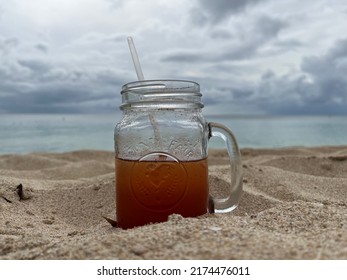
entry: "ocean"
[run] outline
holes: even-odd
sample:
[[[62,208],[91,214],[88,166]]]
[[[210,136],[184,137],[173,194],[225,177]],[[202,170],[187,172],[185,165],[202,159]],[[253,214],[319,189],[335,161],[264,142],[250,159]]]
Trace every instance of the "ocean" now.
[[[61,152],[85,149],[106,150],[114,150],[113,136],[114,126],[120,120],[121,114],[110,115],[36,114],[23,115],[9,114],[0,114],[0,154],[26,153],[37,152]],[[263,148],[274,148],[300,146],[306,147],[347,145],[347,116],[219,116],[208,116],[204,116],[209,121],[222,123],[231,129],[235,135],[240,147]],[[211,138],[210,148],[223,148],[224,144],[222,140]]]

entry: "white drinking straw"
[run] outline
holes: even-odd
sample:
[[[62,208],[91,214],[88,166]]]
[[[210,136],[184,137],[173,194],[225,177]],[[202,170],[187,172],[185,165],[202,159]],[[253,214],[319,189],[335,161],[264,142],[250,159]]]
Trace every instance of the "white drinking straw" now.
[[[139,60],[134,43],[132,37],[128,37],[127,39],[128,43],[132,58],[136,72],[137,76],[139,81],[144,80],[144,78],[143,74]]]
[[[139,81],[143,81],[144,79],[144,75],[143,75],[139,59],[136,50],[132,37],[131,36],[127,38],[127,39],[133,62],[136,72]],[[159,129],[156,119],[154,111],[150,111],[149,118],[154,131],[155,140],[156,142],[156,146],[161,147],[162,145]]]

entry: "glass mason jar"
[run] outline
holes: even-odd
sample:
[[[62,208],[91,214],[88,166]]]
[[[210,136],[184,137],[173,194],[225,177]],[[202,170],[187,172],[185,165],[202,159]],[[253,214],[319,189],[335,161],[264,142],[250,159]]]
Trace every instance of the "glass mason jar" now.
[[[114,138],[115,142],[116,212],[118,226],[125,229],[152,223],[166,221],[169,215],[175,213],[187,217],[195,217],[209,212],[222,213],[229,212],[236,208],[242,191],[241,157],[235,138],[230,130],[221,124],[206,122],[202,114],[203,105],[201,101],[200,85],[194,82],[181,80],[146,80],[126,84],[122,88],[122,106],[123,116],[120,122],[116,125]],[[208,157],[208,141],[213,136],[220,137],[225,141],[230,160],[231,180],[227,197],[215,199],[209,196],[207,155]]]

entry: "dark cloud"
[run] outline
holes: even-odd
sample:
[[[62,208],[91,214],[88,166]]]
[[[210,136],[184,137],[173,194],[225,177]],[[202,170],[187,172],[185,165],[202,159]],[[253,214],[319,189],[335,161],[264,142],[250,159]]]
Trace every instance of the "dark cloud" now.
[[[48,48],[47,44],[43,43],[39,43],[35,45],[35,48],[41,52],[44,53],[48,53]]]
[[[269,114],[317,114],[347,113],[346,89],[347,57],[347,40],[337,41],[329,51],[326,46],[341,36],[347,18],[341,12],[344,5],[342,0],[336,1],[332,4],[328,1],[287,1],[279,3],[273,0],[197,0],[188,2],[152,1],[147,2],[135,0],[105,0],[100,2],[95,1],[81,10],[76,8],[69,13],[52,9],[56,4],[48,4],[40,11],[38,2],[29,4],[25,1],[9,1],[1,3],[5,15],[0,18],[0,112],[107,112],[119,106],[121,84],[136,78],[126,42],[127,35],[134,35],[145,77],[153,78],[162,77],[192,79],[202,84],[205,105],[213,104],[213,110],[227,109],[230,104],[241,111],[250,107]],[[24,15],[17,19],[18,14]]]
[[[206,61],[206,59],[205,55],[191,52],[191,51],[175,51],[170,54],[166,55],[162,58],[162,62],[171,62],[184,63],[201,62]]]
[[[216,104],[221,98],[227,104],[232,104],[244,109],[247,113],[253,113],[249,108],[254,108],[264,113],[279,115],[347,115],[347,82],[346,78],[347,68],[347,39],[337,41],[331,49],[321,56],[313,56],[303,58],[300,69],[283,74],[279,74],[273,71],[267,71],[262,75],[257,83],[252,84],[241,78],[238,85],[235,87],[235,80],[230,80],[229,84],[225,83],[222,87],[204,89],[204,102],[208,105]],[[202,82],[213,84],[219,84],[217,79]],[[224,71],[229,71],[225,65]],[[237,64],[231,67],[237,68]]]
[[[288,23],[285,21],[280,19],[267,16],[261,16],[255,20],[250,26],[247,26],[242,29],[237,31],[235,35],[231,35],[229,31],[218,28],[211,31],[210,36],[213,37],[224,37],[224,41],[226,42],[225,46],[221,46],[212,52],[205,52],[201,50],[196,51],[183,50],[173,51],[169,54],[162,56],[162,62],[175,62],[179,63],[186,62],[190,63],[209,62],[219,62],[240,60],[249,59],[255,56],[260,48],[275,39],[282,30],[288,27]]]
[[[93,112],[98,113],[116,111],[120,103],[120,97],[119,90],[124,79],[117,71],[105,68],[95,69],[75,69],[75,67],[69,68],[68,66],[60,67],[51,61],[38,58],[30,58],[11,62],[14,67],[0,67],[0,112],[5,113],[56,113],[60,112],[71,113],[80,113]]]
[[[51,83],[35,87],[25,92],[20,92],[19,85],[15,86],[13,85],[8,88],[10,94],[4,94],[0,95],[0,112],[25,113],[55,113],[59,112],[70,113],[81,113],[92,112],[103,113],[113,111],[115,111],[117,106],[120,104],[120,96],[117,95],[113,87],[107,87],[100,83],[79,84],[71,83]]]
[[[224,40],[233,39],[234,37],[233,33],[231,31],[224,28],[217,28],[219,27],[215,28],[211,31],[210,36],[213,39],[219,39]]]
[[[254,48],[257,48],[274,39],[277,38],[278,34],[284,29],[288,27],[289,24],[285,21],[281,19],[264,15],[256,19],[253,23],[251,28],[246,28],[243,30],[241,30],[242,34],[241,38],[243,38],[242,44],[247,46],[248,45],[254,45]]]
[[[209,23],[210,20],[208,15],[199,7],[195,7],[191,9],[189,18],[191,23],[195,26],[200,27],[200,28],[204,26]]]
[[[329,103],[344,104],[347,112],[347,82],[346,78],[347,68],[347,39],[337,41],[333,48],[325,55],[320,57],[309,57],[304,59],[302,65],[302,70],[310,74],[314,83],[317,85],[318,89],[314,96],[310,96],[310,101],[328,104]]]
[[[34,73],[36,73],[39,75],[43,74],[41,73],[46,73],[47,71],[51,69],[51,65],[43,61],[35,59],[20,59],[18,62],[18,64],[29,69]]]
[[[252,57],[256,54],[257,49],[259,48],[262,43],[262,42],[261,38],[254,38],[243,44],[232,44],[225,50],[219,54],[216,55],[215,61],[231,61],[248,59]],[[256,45],[255,42],[259,42]]]
[[[255,24],[256,26],[255,31],[257,31],[262,34],[263,39],[264,38],[272,38],[277,36],[280,31],[288,26],[287,22],[281,19],[268,16],[261,16],[256,20]]]
[[[230,45],[228,49],[216,56],[216,61],[232,60],[236,60],[249,59],[256,55],[258,50],[266,44],[272,40],[276,38],[280,31],[289,25],[284,21],[276,18],[262,16],[254,22],[253,28],[249,29],[245,29],[245,31],[242,35],[243,40],[238,41],[240,42],[233,41]]]
[[[191,10],[191,16],[194,23],[199,25],[204,24],[208,21],[214,23],[219,22],[223,20],[231,15],[236,14],[243,11],[247,8],[254,5],[267,0],[220,0],[216,1],[206,0],[197,0],[198,5]]]
[[[230,90],[234,101],[235,100],[247,100],[253,94],[253,90],[249,88],[239,88],[231,87],[231,89]]]
[[[278,114],[347,114],[347,82],[345,74],[347,71],[347,39],[338,41],[325,55],[304,58],[301,65],[302,73],[291,73],[284,75],[277,75],[270,71],[265,73],[262,77],[253,94],[248,99],[249,102],[255,103],[269,113]]]

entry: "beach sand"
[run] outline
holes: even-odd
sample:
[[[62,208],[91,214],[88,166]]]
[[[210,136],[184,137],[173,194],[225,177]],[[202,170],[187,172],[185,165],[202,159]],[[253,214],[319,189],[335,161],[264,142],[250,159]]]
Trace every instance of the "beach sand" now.
[[[337,147],[268,149],[242,149],[243,173],[243,193],[238,209],[229,214],[208,214],[195,218],[183,218],[178,215],[172,215],[167,222],[148,225],[128,230],[113,228],[102,216],[115,219],[114,182],[114,160],[112,152],[94,151],[78,151],[66,153],[34,153],[26,155],[0,155],[0,259],[347,259],[347,147]],[[214,150],[209,152],[210,187],[215,196],[220,195],[228,181],[228,160],[225,152]],[[23,192],[20,199],[17,186],[21,184]]]

